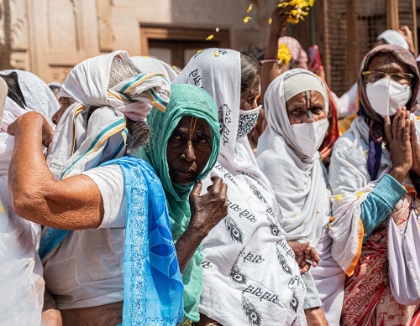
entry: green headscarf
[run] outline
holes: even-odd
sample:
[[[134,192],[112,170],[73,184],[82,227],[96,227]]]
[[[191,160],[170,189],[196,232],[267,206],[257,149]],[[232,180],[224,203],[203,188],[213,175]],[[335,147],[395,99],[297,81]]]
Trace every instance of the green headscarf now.
[[[168,203],[170,222],[175,243],[185,231],[190,222],[191,216],[189,201],[189,195],[195,182],[185,186],[173,184],[170,178],[167,160],[167,150],[168,140],[182,117],[189,116],[204,119],[210,127],[213,135],[212,150],[207,166],[197,179],[204,179],[216,163],[220,148],[220,137],[217,107],[212,97],[204,90],[195,86],[183,84],[171,85],[171,93],[170,100],[165,113],[153,108],[147,119],[147,123],[151,129],[151,134],[149,143],[134,154],[149,163],[155,170],[163,185]],[[199,321],[198,305],[202,288],[202,263],[201,244],[189,262],[183,274],[184,292],[184,305],[185,317],[194,321]]]

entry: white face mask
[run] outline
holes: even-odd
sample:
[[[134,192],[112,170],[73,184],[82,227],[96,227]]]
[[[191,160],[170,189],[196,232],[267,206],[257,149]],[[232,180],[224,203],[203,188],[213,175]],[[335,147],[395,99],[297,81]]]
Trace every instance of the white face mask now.
[[[251,110],[246,111],[240,110],[239,121],[236,140],[237,139],[244,137],[251,132],[255,125],[256,125],[259,113],[261,109],[262,105],[261,105],[256,108]]]
[[[329,123],[327,118],[321,120],[310,123],[294,124],[291,126],[301,151],[300,153],[310,158],[317,152],[323,141],[325,137],[326,132],[328,129]]]
[[[407,85],[402,85],[395,81],[388,78],[384,78],[374,83],[366,85],[366,91],[369,102],[375,112],[383,117],[388,116],[386,115],[392,116],[396,114],[397,108],[401,108],[407,104],[411,97],[412,93],[411,87]]]

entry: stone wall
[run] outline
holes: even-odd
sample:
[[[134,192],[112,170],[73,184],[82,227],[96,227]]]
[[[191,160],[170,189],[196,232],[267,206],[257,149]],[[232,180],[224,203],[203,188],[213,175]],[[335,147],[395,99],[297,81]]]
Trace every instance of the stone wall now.
[[[246,12],[251,0],[82,0],[0,0],[0,69],[17,68],[34,72],[47,82],[56,81],[62,82],[67,74],[75,64],[89,57],[119,49],[127,50],[131,55],[143,54],[141,39],[142,26],[157,26],[169,28],[184,28],[188,30],[201,29],[213,30],[217,27],[228,32],[230,47],[238,49],[251,42],[262,45],[266,43],[267,23],[270,12],[266,10],[267,4],[273,5],[274,0],[254,0],[254,9],[248,14]],[[248,24],[244,24],[243,19],[247,14],[253,18]]]

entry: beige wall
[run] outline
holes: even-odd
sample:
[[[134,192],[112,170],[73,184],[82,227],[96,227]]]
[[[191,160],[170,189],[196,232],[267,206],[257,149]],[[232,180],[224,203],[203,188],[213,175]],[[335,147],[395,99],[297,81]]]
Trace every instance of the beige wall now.
[[[249,14],[245,13],[250,1],[243,0],[81,0],[0,0],[0,9],[2,13],[0,23],[0,68],[18,68],[33,71],[47,82],[62,81],[73,66],[84,59],[103,53],[119,49],[127,50],[132,56],[142,54],[141,43],[141,25],[157,25],[167,27],[181,27],[193,30],[199,28],[215,29],[217,27],[229,31],[230,43],[231,47],[237,49],[251,42],[264,45],[268,25],[261,28],[259,22],[266,22],[269,14],[264,9],[266,2],[270,3],[274,0],[255,0],[258,5]],[[254,17],[250,23],[244,24],[242,19],[247,15]]]

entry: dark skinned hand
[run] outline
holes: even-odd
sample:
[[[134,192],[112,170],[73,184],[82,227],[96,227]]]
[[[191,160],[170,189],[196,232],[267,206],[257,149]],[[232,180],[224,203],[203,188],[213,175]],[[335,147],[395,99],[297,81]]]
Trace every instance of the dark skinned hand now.
[[[227,185],[223,183],[222,179],[216,176],[212,176],[211,179],[214,183],[207,188],[208,192],[202,196],[200,196],[202,189],[202,183],[198,180],[194,186],[189,198],[192,217],[190,224],[194,226],[195,229],[207,235],[210,230],[218,224],[222,219],[228,215],[227,190]]]
[[[24,129],[26,125],[31,124],[38,123],[42,129],[42,143],[45,147],[49,147],[52,141],[54,133],[53,129],[47,121],[40,113],[32,111],[24,114],[16,119],[15,121],[8,126],[7,133],[14,136],[19,129]]]
[[[392,169],[389,174],[401,183],[409,171],[412,167],[413,160],[412,155],[412,146],[410,141],[411,131],[411,125],[409,117],[411,113],[404,108],[398,108],[391,125],[390,116],[385,116],[384,121],[385,122],[384,126],[392,163]]]
[[[272,22],[270,27],[271,31],[270,32],[274,34],[281,35],[287,24],[287,19],[289,15],[290,10],[294,8],[290,7],[280,8],[276,5],[273,11],[272,12],[271,19],[272,17]]]
[[[310,270],[311,265],[315,268],[320,260],[319,256],[314,248],[309,246],[309,242],[304,243],[300,243],[297,241],[288,241],[288,244],[291,248],[295,254],[295,258],[299,266],[301,275],[305,273]],[[312,264],[309,263],[308,260],[312,261]]]

